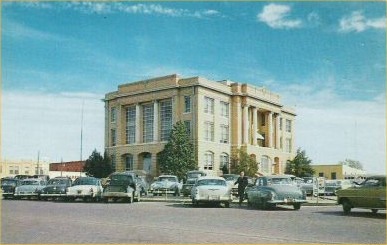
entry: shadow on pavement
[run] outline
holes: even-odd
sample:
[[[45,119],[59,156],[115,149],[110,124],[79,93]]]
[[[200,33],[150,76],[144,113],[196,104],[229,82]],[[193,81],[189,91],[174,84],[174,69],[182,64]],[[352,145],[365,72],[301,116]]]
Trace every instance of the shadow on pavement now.
[[[326,215],[336,216],[349,217],[369,218],[376,219],[386,219],[386,213],[378,213],[374,214],[369,210],[363,209],[365,210],[358,209],[360,210],[353,210],[348,214],[346,215],[342,212],[344,211],[319,211],[315,213],[320,213]]]

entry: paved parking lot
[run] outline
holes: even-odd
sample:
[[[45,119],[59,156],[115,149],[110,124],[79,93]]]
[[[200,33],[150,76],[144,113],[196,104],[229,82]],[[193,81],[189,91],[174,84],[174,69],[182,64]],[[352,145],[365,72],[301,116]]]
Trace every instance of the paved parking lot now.
[[[70,203],[62,202],[22,200],[2,200],[2,243],[127,243],[266,243],[375,243],[386,244],[386,213],[382,212],[375,215],[368,210],[354,209],[350,216],[343,216],[341,206],[307,206],[298,211],[282,206],[272,210],[264,210],[250,209],[245,206],[240,207],[235,203],[229,208],[208,206],[194,207],[188,202],[143,202],[130,204],[126,203],[86,203],[78,202]]]

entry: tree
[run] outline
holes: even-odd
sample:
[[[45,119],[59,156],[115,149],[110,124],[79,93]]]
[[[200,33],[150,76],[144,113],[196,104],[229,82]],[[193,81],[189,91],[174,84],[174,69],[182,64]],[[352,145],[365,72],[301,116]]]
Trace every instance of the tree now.
[[[340,161],[339,164],[344,165],[346,165],[350,167],[358,169],[363,170],[363,168],[362,164],[358,161],[349,159],[345,159],[344,161]]]
[[[313,175],[315,171],[314,170],[310,165],[311,165],[312,161],[306,156],[305,151],[303,151],[299,148],[295,157],[293,160],[288,160],[286,165],[285,174],[290,174],[294,175],[298,177],[309,177]]]
[[[103,158],[102,155],[95,149],[86,161],[84,168],[84,172],[85,171],[87,176],[92,176],[98,178],[104,178],[108,176],[109,174],[113,172],[113,171],[110,159],[106,153],[105,151]]]
[[[194,146],[193,145],[192,140],[185,126],[185,124],[180,121],[176,123],[171,131],[169,140],[162,151],[159,156],[159,166],[161,173],[165,174],[169,174],[176,175],[179,179],[183,179],[187,171],[193,170],[197,169],[197,164],[195,160]]]
[[[232,156],[230,160],[230,167],[231,173],[238,174],[242,171],[244,171],[246,176],[255,176],[258,170],[258,163],[255,158],[248,155],[246,151],[246,150],[239,149],[237,153]]]

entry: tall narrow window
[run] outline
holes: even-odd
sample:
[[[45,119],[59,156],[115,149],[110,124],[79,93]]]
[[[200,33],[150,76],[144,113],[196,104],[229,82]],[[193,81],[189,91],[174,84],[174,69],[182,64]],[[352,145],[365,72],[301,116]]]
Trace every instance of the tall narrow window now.
[[[111,145],[114,146],[115,146],[117,142],[115,141],[117,140],[116,135],[116,129],[111,129]]]
[[[149,104],[147,105],[143,105],[143,141],[144,143],[149,142],[153,142],[153,132],[154,114],[154,109],[153,104]]]
[[[115,107],[112,107],[111,110],[111,121],[112,123],[116,122],[117,112]]]
[[[214,159],[214,153],[213,153],[209,151],[205,153],[205,157],[204,168],[206,170],[211,170],[213,169]]]
[[[265,126],[266,124],[266,116],[263,112],[263,114],[261,114],[261,126]]]
[[[286,132],[291,132],[292,125],[291,124],[291,120],[286,119]]]
[[[185,105],[184,110],[185,113],[190,113],[191,111],[191,97],[189,96],[184,96],[184,107]]]
[[[188,135],[192,137],[192,136],[191,121],[189,120],[188,120],[184,121],[184,122]]]
[[[229,155],[226,153],[222,153],[220,156],[220,164],[219,169],[221,170],[226,166],[229,171]],[[224,174],[226,174],[225,172]]]
[[[113,153],[111,156],[112,170],[115,171],[116,171],[116,157]]]
[[[284,119],[280,118],[279,125],[280,130],[282,130],[283,126],[283,120]]]
[[[221,107],[221,116],[224,117],[228,118],[229,116],[229,103],[221,101],[220,103]]]
[[[205,113],[214,114],[214,99],[207,97],[203,98],[205,99],[205,104],[204,111]]]
[[[214,141],[214,124],[211,122],[205,122],[205,123],[204,127],[205,125],[204,131],[205,129],[204,139],[207,141]]]
[[[129,154],[127,156],[126,154],[125,161],[125,167],[126,171],[130,171],[133,170],[133,155]]]
[[[286,141],[286,152],[291,153],[292,146],[291,143],[291,139],[287,138]]]
[[[221,136],[220,143],[229,143],[229,126],[227,125],[222,125],[220,126],[221,132]]]
[[[135,143],[136,131],[136,108],[135,106],[131,106],[131,107],[126,108],[126,144],[131,144]]]
[[[268,156],[264,155],[261,158],[261,162],[260,171],[263,173],[267,174],[271,174],[271,160]]]
[[[160,115],[161,129],[161,133],[160,137],[161,141],[165,141],[169,140],[170,133],[172,129],[172,101],[170,98],[169,100],[161,101],[160,104]]]

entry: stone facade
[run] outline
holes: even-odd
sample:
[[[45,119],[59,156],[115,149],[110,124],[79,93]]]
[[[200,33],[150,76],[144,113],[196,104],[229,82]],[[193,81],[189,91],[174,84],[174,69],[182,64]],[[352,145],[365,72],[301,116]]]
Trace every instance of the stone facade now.
[[[158,175],[157,157],[167,141],[167,136],[175,123],[179,121],[184,122],[189,129],[194,144],[198,168],[214,175],[222,175],[221,166],[228,163],[231,155],[241,148],[245,148],[251,156],[256,158],[260,165],[259,169],[263,174],[284,173],[286,161],[293,159],[295,154],[294,139],[295,112],[291,109],[283,106],[280,101],[280,96],[265,89],[246,84],[227,81],[210,81],[202,77],[182,78],[176,75],[162,77],[119,85],[117,91],[106,94],[105,99],[105,148],[112,158],[114,166],[117,171],[136,169],[142,169],[153,175]]]

